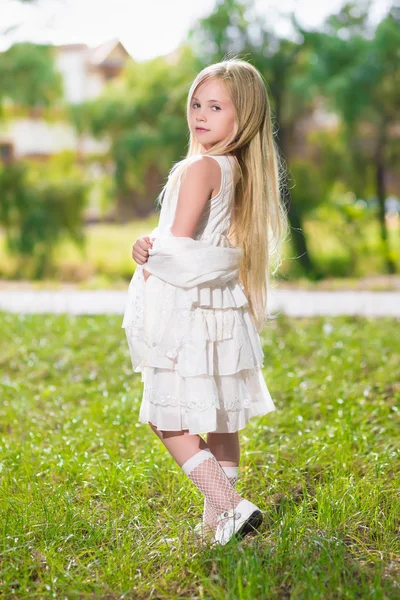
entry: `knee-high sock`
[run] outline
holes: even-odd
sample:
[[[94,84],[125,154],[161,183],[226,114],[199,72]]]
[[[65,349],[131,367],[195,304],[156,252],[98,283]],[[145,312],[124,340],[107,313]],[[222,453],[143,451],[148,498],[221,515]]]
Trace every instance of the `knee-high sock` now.
[[[205,532],[210,531],[214,532],[216,528],[216,521],[219,513],[215,510],[213,506],[207,501],[207,497],[205,495],[204,499],[203,516],[202,515],[203,531]],[[239,466],[225,466],[221,465],[224,472],[227,476],[232,487],[235,488],[236,483],[238,478],[238,474]]]
[[[218,515],[227,510],[234,509],[239,503],[243,499],[232,486],[227,475],[216,458],[208,448],[197,452],[181,466],[182,469],[203,494],[207,501],[207,505]]]

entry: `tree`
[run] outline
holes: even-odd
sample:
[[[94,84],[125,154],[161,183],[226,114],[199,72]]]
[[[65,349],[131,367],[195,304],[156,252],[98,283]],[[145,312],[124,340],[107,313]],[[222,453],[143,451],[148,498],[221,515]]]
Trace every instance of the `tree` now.
[[[293,248],[304,271],[319,277],[312,262],[304,232],[304,221],[308,211],[324,198],[318,196],[310,197],[309,202],[298,202],[305,198],[302,190],[298,196],[292,184],[297,185],[290,168],[294,161],[293,148],[293,138],[296,124],[300,119],[313,111],[315,99],[314,88],[304,84],[308,67],[301,42],[278,38],[261,18],[253,13],[254,4],[252,0],[218,0],[214,12],[199,21],[189,34],[189,40],[204,66],[232,55],[238,55],[253,64],[260,72],[266,84],[272,108],[273,127],[276,141],[285,171],[282,186],[284,199],[287,204]],[[301,164],[301,179],[304,180],[304,165]]]
[[[4,227],[7,247],[10,253],[21,257],[18,273],[23,273],[28,260],[32,263],[34,277],[42,277],[51,263],[54,249],[61,237],[67,235],[77,244],[82,247],[84,240],[82,227],[83,221],[83,213],[87,200],[88,187],[81,174],[76,172],[71,165],[61,173],[55,171],[51,165],[36,166],[36,170],[42,173],[35,181],[35,170],[32,165],[29,169],[27,160],[11,160],[8,165],[0,166],[0,225]],[[7,118],[7,110],[14,114],[25,114],[32,109],[40,109],[52,106],[62,99],[62,79],[55,66],[53,58],[53,50],[50,46],[27,43],[17,43],[0,55],[0,117]],[[10,108],[4,108],[5,100],[9,101]]]
[[[117,85],[109,88],[96,100],[70,106],[70,115],[79,132],[89,131],[93,136],[101,138],[107,136],[111,142],[110,156],[106,160],[112,159],[115,168],[115,179],[117,198],[116,214],[119,221],[123,222],[134,217],[147,215],[154,207],[155,198],[161,190],[161,185],[173,162],[182,157],[182,152],[188,141],[186,117],[186,100],[189,83],[194,76],[198,66],[195,58],[189,48],[182,46],[177,56],[175,63],[171,64],[167,58],[159,57],[142,63],[130,62],[121,75]]]
[[[83,221],[83,212],[87,203],[88,186],[71,161],[68,175],[65,169],[61,173],[57,173],[46,165],[37,167],[38,173],[31,169],[22,161],[16,161],[4,168],[0,167],[0,225],[4,227],[7,248],[10,253],[19,257],[18,275],[32,275],[36,278],[42,278],[51,266],[55,249],[61,238],[68,236],[81,248],[84,244]]]
[[[38,108],[49,107],[62,98],[62,78],[55,66],[52,47],[47,45],[38,45],[27,42],[14,44],[6,51],[0,54],[0,118],[4,111],[4,99],[12,100],[14,108],[24,111],[30,108]]]
[[[367,167],[373,164],[373,183],[379,208],[378,213],[384,255],[388,273],[394,273],[396,269],[389,246],[385,215],[386,183],[386,172],[399,158],[399,137],[396,133],[400,103],[398,91],[400,84],[400,65],[398,59],[400,44],[400,31],[397,12],[393,8],[372,33],[367,24],[368,5],[363,13],[354,13],[355,5],[351,3],[346,5],[338,15],[329,17],[326,22],[324,31],[320,33],[301,30],[307,47],[312,55],[310,63],[310,79],[323,92],[331,106],[340,114],[344,123],[344,134],[346,138],[352,168],[346,172],[350,185],[362,193],[366,193],[370,184]]]

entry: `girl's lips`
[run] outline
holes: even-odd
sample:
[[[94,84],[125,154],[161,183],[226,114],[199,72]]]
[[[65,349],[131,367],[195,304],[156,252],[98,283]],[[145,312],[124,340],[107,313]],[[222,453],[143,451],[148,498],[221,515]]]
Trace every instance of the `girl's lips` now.
[[[209,130],[202,128],[196,127],[196,129],[195,127],[196,131],[201,132],[209,131]]]

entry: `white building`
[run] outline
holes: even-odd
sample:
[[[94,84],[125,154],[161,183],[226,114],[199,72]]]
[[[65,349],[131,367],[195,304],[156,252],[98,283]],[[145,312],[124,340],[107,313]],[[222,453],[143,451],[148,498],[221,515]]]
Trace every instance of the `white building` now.
[[[64,88],[64,99],[68,102],[74,104],[93,99],[100,95],[108,82],[118,76],[122,69],[129,60],[133,60],[125,48],[116,38],[91,49],[85,44],[70,44],[55,46],[56,54],[56,66],[62,76]],[[109,145],[108,140],[99,141],[87,136],[78,136],[73,126],[68,122],[62,120],[50,123],[45,121],[40,115],[35,116],[34,111],[30,111],[30,116],[12,118],[5,123],[0,123],[0,159],[28,157],[45,158],[63,150],[78,150],[84,154],[95,152],[106,152]]]

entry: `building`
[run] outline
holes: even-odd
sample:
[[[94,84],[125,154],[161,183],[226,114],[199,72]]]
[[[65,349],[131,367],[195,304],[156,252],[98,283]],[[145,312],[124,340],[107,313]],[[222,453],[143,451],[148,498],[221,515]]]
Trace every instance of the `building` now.
[[[0,123],[0,158],[6,161],[12,158],[22,158],[27,157],[44,159],[63,150],[77,150],[81,153],[85,154],[106,152],[109,144],[107,140],[96,140],[86,135],[79,136],[72,124],[62,119],[49,123],[33,110],[27,116],[12,118],[5,123]],[[113,39],[94,48],[90,48],[85,44],[70,44],[55,46],[55,55],[56,66],[62,76],[64,87],[64,98],[67,103],[78,104],[85,101],[91,100],[101,95],[106,85],[118,76],[127,62],[133,59],[118,39]]]

